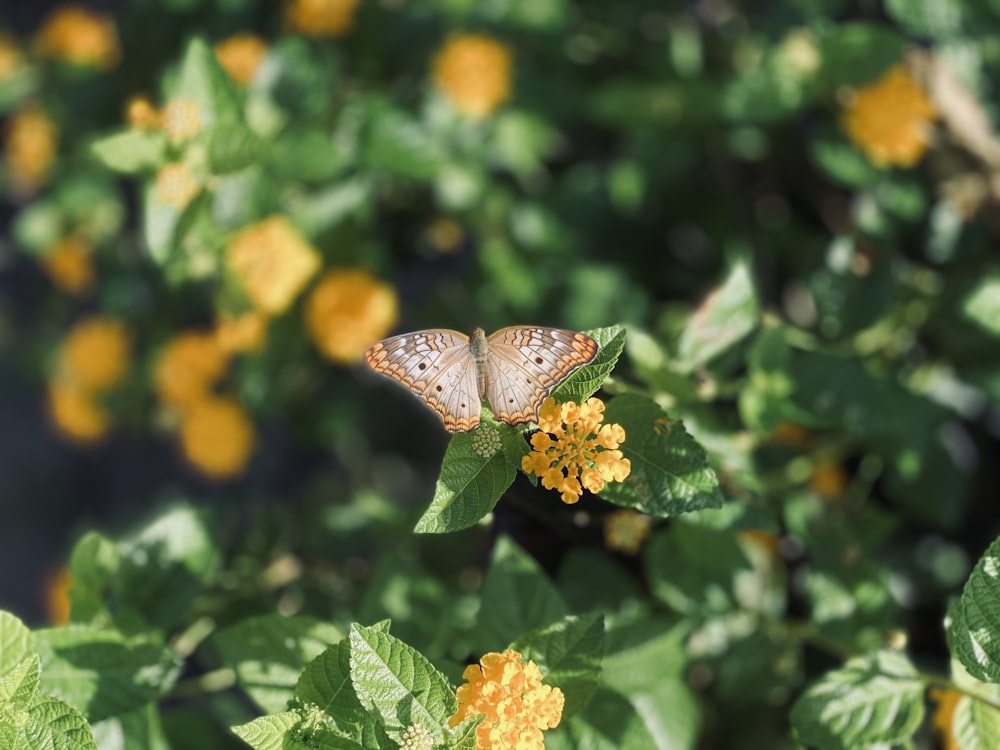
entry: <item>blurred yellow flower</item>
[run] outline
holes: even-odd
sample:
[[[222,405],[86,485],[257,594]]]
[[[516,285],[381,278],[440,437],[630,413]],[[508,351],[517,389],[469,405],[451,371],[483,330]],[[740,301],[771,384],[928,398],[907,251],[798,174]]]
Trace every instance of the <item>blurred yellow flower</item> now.
[[[593,397],[579,405],[573,402],[558,404],[550,396],[541,404],[538,420],[540,430],[531,436],[532,451],[522,458],[522,470],[539,477],[544,488],[559,491],[563,502],[569,504],[577,502],[585,489],[593,493],[601,492],[607,482],[621,482],[630,475],[631,464],[618,448],[627,435],[619,424],[603,424],[605,404],[599,399]]]
[[[611,513],[605,518],[603,526],[605,544],[609,549],[619,551],[629,555],[636,555],[650,534],[652,526],[652,518],[645,514],[629,509],[621,509]]]
[[[840,461],[833,458],[821,458],[815,462],[808,486],[815,492],[826,499],[836,499],[842,497],[846,492],[850,484],[850,480]]]
[[[157,173],[155,183],[156,200],[180,210],[186,207],[201,190],[201,186],[195,178],[185,162],[175,162],[163,166]]]
[[[231,36],[215,45],[214,50],[217,58],[221,66],[233,80],[242,85],[248,84],[253,78],[268,53],[268,47],[265,41],[258,36],[250,33],[242,33]]]
[[[237,316],[223,315],[218,319],[215,330],[216,340],[220,349],[228,354],[257,351],[261,349],[265,340],[268,320],[263,314],[255,311],[248,311]]]
[[[564,705],[564,695],[560,689],[542,684],[542,673],[533,661],[524,662],[519,651],[508,650],[502,653],[491,652],[482,657],[479,663],[467,666],[462,676],[467,682],[457,689],[458,711],[449,720],[449,726],[456,727],[467,717],[482,714],[486,716],[477,731],[477,749],[482,750],[544,750],[543,731],[559,725]]]
[[[126,105],[126,120],[131,127],[147,130],[158,129],[162,126],[162,115],[145,96],[138,95],[130,98]]]
[[[425,234],[428,244],[436,251],[443,254],[450,254],[460,249],[465,239],[465,232],[460,224],[449,218],[440,217],[434,220],[428,227]]]
[[[376,279],[365,269],[337,269],[327,273],[311,292],[306,309],[306,323],[316,346],[326,357],[337,363],[350,364],[360,361],[369,346],[385,336],[394,326],[398,316],[398,301],[393,287]]]
[[[783,421],[776,426],[769,436],[769,441],[775,444],[786,445],[797,447],[801,447],[808,443],[810,436],[810,432],[800,425],[787,421]]]
[[[115,22],[111,16],[93,11],[81,6],[66,5],[57,8],[46,18],[36,38],[36,49],[41,56],[62,59],[77,65],[106,69],[112,67],[119,61],[121,54]]]
[[[253,426],[242,406],[234,399],[222,397],[212,397],[196,401],[184,414],[180,426],[180,440],[185,457],[206,476],[218,479],[225,479],[242,473],[248,462],[254,446],[255,438]]]
[[[68,624],[70,616],[71,605],[68,593],[74,582],[72,574],[66,566],[61,566],[46,577],[44,585],[44,599],[45,609],[49,623],[55,626],[62,626]]]
[[[433,62],[433,76],[436,83],[457,110],[471,117],[480,118],[487,116],[511,96],[512,58],[510,48],[486,35],[458,34],[449,38]]]
[[[359,0],[288,0],[285,11],[286,21],[293,30],[310,36],[320,36],[339,37],[350,31],[353,26],[355,13]]]
[[[74,325],[62,342],[58,354],[58,372],[60,376],[84,390],[90,392],[107,390],[119,384],[127,373],[130,362],[130,344],[126,327],[120,319],[104,316],[95,316],[83,320]]]
[[[956,690],[950,689],[932,688],[929,692],[929,696],[937,705],[931,720],[932,726],[938,736],[941,748],[945,750],[960,750],[961,745],[955,736],[953,728],[953,721],[955,710],[963,695]]]
[[[84,390],[78,384],[57,378],[49,383],[48,392],[48,407],[50,416],[57,429],[66,436],[80,442],[93,442],[104,436],[110,427],[110,418],[98,402],[92,393]]]
[[[209,397],[214,386],[223,375],[229,358],[212,333],[186,332],[178,335],[167,343],[160,354],[154,372],[154,386],[161,401],[182,411]]]
[[[842,123],[847,134],[857,147],[864,152],[873,163],[881,167],[894,166],[908,167],[916,164],[926,151],[929,143],[931,124],[937,114],[932,102],[901,63],[891,68],[883,77],[866,87],[852,92],[843,114]]]
[[[14,114],[8,122],[5,136],[4,153],[10,178],[13,186],[18,192],[27,193],[34,191],[43,183],[52,165],[58,145],[58,128],[45,112],[38,108],[30,108]]]
[[[82,295],[90,290],[94,283],[94,272],[91,246],[79,236],[71,235],[60,240],[47,250],[42,260],[42,265],[46,273],[55,284],[72,295]]]
[[[250,300],[259,311],[267,315],[277,315],[287,310],[309,280],[320,267],[320,255],[284,216],[276,215],[245,228],[234,235],[229,242],[226,257],[229,268],[240,281]]]
[[[189,140],[199,133],[203,125],[201,114],[197,102],[190,100],[179,99],[168,102],[162,113],[161,120],[161,126],[171,143],[176,144]]]
[[[22,66],[24,61],[24,55],[17,42],[11,35],[4,33],[0,33],[0,82],[6,81],[18,72]]]

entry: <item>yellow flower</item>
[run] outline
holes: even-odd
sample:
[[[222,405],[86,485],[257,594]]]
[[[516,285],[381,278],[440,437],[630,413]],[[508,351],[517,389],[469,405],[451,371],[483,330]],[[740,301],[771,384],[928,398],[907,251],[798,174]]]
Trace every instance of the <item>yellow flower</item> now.
[[[88,243],[78,236],[69,236],[60,240],[47,251],[42,260],[43,268],[54,283],[67,292],[74,295],[81,295],[90,290],[94,282],[94,272],[91,249]]]
[[[448,254],[458,251],[465,239],[465,232],[459,224],[451,219],[442,217],[434,220],[427,229],[425,235],[428,243],[433,249],[442,254]]]
[[[549,396],[540,408],[538,421],[541,431],[531,436],[532,451],[522,458],[522,470],[539,476],[544,488],[558,490],[564,503],[571,504],[578,501],[584,488],[593,493],[601,492],[607,482],[621,482],[629,475],[631,468],[630,459],[624,458],[619,446],[625,439],[625,430],[618,424],[601,425],[605,406],[601,400],[593,397],[579,405],[573,402],[558,404]]]
[[[221,66],[233,80],[242,85],[248,84],[253,78],[268,53],[268,47],[264,40],[254,34],[242,33],[230,37],[216,44],[214,50],[217,58]]]
[[[201,131],[203,123],[197,102],[190,100],[171,100],[165,107],[162,114],[161,125],[171,143],[178,144],[191,139]]]
[[[267,329],[267,318],[261,313],[254,311],[250,311],[237,316],[225,315],[221,316],[216,324],[215,336],[220,350],[230,354],[244,352],[251,352],[260,350],[264,342]]]
[[[650,533],[653,519],[649,516],[630,509],[622,509],[610,513],[604,520],[603,528],[606,547],[610,549],[620,551],[631,556],[637,554]]]
[[[288,308],[320,266],[320,256],[313,246],[301,236],[284,216],[274,216],[245,228],[233,236],[229,242],[226,255],[228,266],[241,283],[253,305],[265,315],[278,315]]]
[[[543,731],[558,726],[564,706],[564,696],[561,689],[543,685],[541,671],[533,661],[524,662],[518,651],[508,650],[502,653],[491,652],[483,656],[479,663],[467,666],[462,676],[467,682],[457,689],[458,711],[449,720],[449,726],[456,727],[467,717],[482,714],[486,717],[477,730],[477,749],[482,750],[544,750]]]
[[[77,65],[105,69],[113,67],[119,60],[121,55],[115,22],[111,16],[91,11],[81,6],[67,5],[55,9],[46,19],[36,39],[37,50],[41,56],[62,59]]]
[[[938,736],[942,750],[960,750],[960,745],[953,732],[953,722],[954,712],[963,695],[954,689],[946,689],[932,688],[929,692],[930,697],[938,705],[930,721]]]
[[[183,451],[187,459],[205,475],[218,479],[233,477],[243,472],[249,460],[255,441],[253,426],[241,405],[232,398],[215,397],[202,399],[194,403],[184,415],[180,427],[180,438]]]
[[[91,392],[83,390],[79,385],[69,381],[57,379],[49,383],[48,394],[48,407],[53,423],[60,432],[72,439],[82,442],[93,442],[104,436],[110,427],[110,419]]]
[[[6,81],[15,75],[23,65],[24,57],[22,52],[16,41],[11,35],[4,33],[0,33],[0,82]]]
[[[61,566],[46,577],[44,585],[44,598],[45,608],[49,623],[55,626],[65,625],[69,622],[71,605],[68,593],[74,582],[72,574],[66,566]]]
[[[488,115],[511,96],[512,56],[509,48],[488,36],[481,35],[459,34],[451,37],[435,58],[433,65],[433,76],[436,83],[457,110],[471,117],[480,118]]]
[[[58,369],[61,376],[81,389],[92,392],[107,390],[119,384],[125,376],[129,367],[130,347],[126,326],[122,321],[111,317],[95,316],[77,323],[70,331],[62,342],[58,355],[59,363]]]
[[[316,345],[325,356],[337,363],[348,364],[360,361],[366,349],[387,334],[395,324],[398,314],[398,302],[394,287],[377,280],[365,269],[339,269],[328,272],[314,288],[308,300],[306,311],[306,323]]]
[[[223,376],[228,360],[227,354],[219,345],[214,335],[206,333],[186,332],[177,336],[166,345],[160,355],[154,373],[154,384],[161,401],[180,410],[186,409],[208,397],[217,381]]]
[[[131,127],[148,130],[159,129],[162,125],[162,118],[161,114],[146,97],[137,95],[130,98],[126,105],[126,120]]]
[[[56,152],[58,141],[58,128],[45,112],[37,108],[32,108],[14,114],[8,122],[5,135],[4,152],[11,181],[15,189],[21,193],[29,193],[38,188],[44,181],[52,165]]]
[[[195,178],[185,162],[176,162],[165,165],[157,172],[155,184],[155,192],[157,200],[179,210],[185,208],[201,190],[201,186]]]
[[[830,458],[821,458],[814,464],[813,471],[809,481],[809,487],[815,492],[826,499],[836,499],[842,497],[847,492],[850,480],[840,461]]]
[[[881,78],[868,86],[853,92],[843,114],[842,124],[848,136],[868,157],[872,162],[881,167],[896,165],[906,167],[914,165],[922,156],[928,147],[930,126],[937,114],[932,103],[903,65],[895,65]]]
[[[286,21],[292,29],[307,35],[317,37],[321,36],[338,37],[347,33],[353,26],[355,13],[359,0],[288,0],[285,11]]]

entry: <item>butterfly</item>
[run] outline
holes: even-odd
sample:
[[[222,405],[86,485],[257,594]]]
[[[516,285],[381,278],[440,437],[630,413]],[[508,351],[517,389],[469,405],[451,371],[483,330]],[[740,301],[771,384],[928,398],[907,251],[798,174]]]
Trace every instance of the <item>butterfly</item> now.
[[[374,371],[392,378],[408,388],[436,412],[449,432],[473,430],[479,423],[483,397],[499,420],[512,425],[536,421],[539,407],[555,386],[576,369],[592,361],[598,350],[597,342],[582,333],[546,327],[509,327],[498,330],[487,338],[482,328],[476,328],[471,338],[457,331],[434,329],[403,334],[382,340],[366,350],[366,361]]]

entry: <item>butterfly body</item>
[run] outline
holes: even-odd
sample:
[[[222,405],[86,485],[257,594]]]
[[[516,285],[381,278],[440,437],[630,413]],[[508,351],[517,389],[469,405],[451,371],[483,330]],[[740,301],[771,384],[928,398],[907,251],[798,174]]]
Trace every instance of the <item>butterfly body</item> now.
[[[476,329],[471,338],[454,330],[434,329],[404,334],[380,341],[367,350],[365,358],[374,371],[392,378],[408,388],[441,417],[444,427],[451,432],[472,430],[479,424],[482,401],[487,400],[498,419],[511,425],[535,421],[539,407],[554,387],[576,369],[592,360],[597,352],[597,343],[583,334],[561,329],[538,327],[511,327],[502,329],[487,337],[482,329]]]

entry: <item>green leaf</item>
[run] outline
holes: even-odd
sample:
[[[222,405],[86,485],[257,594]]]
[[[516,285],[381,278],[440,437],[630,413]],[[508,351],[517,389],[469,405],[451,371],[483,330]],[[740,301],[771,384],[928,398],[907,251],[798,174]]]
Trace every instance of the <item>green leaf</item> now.
[[[447,155],[439,142],[435,140],[423,124],[403,111],[395,108],[379,108],[379,112],[374,112],[365,150],[366,161],[371,169],[416,180],[430,180],[435,176],[440,166],[446,161]]]
[[[679,361],[674,364],[683,372],[690,372],[705,365],[742,340],[756,328],[759,309],[757,298],[748,262],[743,258],[734,263],[722,285],[710,293],[699,305],[682,333],[678,346]]]
[[[601,663],[604,647],[604,618],[597,613],[579,616],[571,615],[560,621],[525,634],[512,644],[511,648],[521,653],[524,658],[536,662],[543,673],[545,684],[560,688],[565,697],[564,717],[568,718],[587,705],[596,689],[601,676]]]
[[[446,750],[477,750],[479,746],[477,738],[477,730],[483,719],[483,715],[469,716],[453,729],[446,727],[447,737],[445,743]]]
[[[579,403],[583,402],[599,389],[614,368],[624,348],[626,332],[621,325],[589,330],[583,332],[597,342],[599,349],[593,361],[575,371],[555,388],[551,395],[559,402],[573,401]]]
[[[829,748],[850,748],[879,743],[895,743],[907,741],[922,723],[924,712],[923,694],[925,686],[905,654],[883,651],[849,660],[843,668],[829,672],[801,696],[793,706],[791,714],[792,723],[801,740],[822,750]]]
[[[626,601],[643,599],[645,595],[644,590],[638,579],[623,563],[603,550],[579,547],[571,548],[562,560],[558,573],[558,589],[574,612],[600,611],[613,612],[621,608]]]
[[[97,750],[97,746],[85,717],[73,707],[58,699],[47,695],[36,695],[28,709],[28,722],[20,728],[21,735],[12,747],[18,750]]]
[[[197,203],[198,197],[182,209],[159,200],[154,180],[149,182],[143,191],[143,237],[151,257],[158,264],[162,266],[168,264],[174,254],[175,237],[182,218]]]
[[[72,626],[37,631],[36,636],[42,661],[41,689],[62,699],[96,722],[108,717],[127,713],[159,698],[173,685],[181,669],[180,659],[170,650],[142,638],[128,638],[113,630]]]
[[[184,52],[177,77],[173,80],[168,92],[169,99],[177,101],[193,101],[198,107],[198,114],[204,130],[209,131],[218,124],[240,122],[240,103],[235,85],[219,64],[212,48],[199,38],[194,38],[188,44]]]
[[[305,667],[295,687],[295,696],[301,704],[314,704],[331,717],[336,725],[345,731],[353,725],[360,725],[365,722],[366,714],[351,682],[350,669],[350,651],[346,640],[330,647]]]
[[[1000,683],[1000,537],[991,544],[979,560],[964,587],[957,610],[952,611],[958,614],[952,621],[949,631],[949,639],[953,654],[971,676],[984,682]]]
[[[294,129],[290,128],[282,133],[273,146],[269,154],[269,165],[277,177],[298,182],[317,183],[329,181],[344,169],[350,161],[350,154],[338,145],[331,134],[318,129]]]
[[[975,30],[970,27],[970,9],[961,0],[886,0],[885,10],[903,29],[916,36],[939,40],[955,37]]]
[[[956,705],[952,717],[950,731],[961,750],[992,750],[1000,746],[1000,711],[987,703],[968,696],[963,696]]]
[[[101,624],[110,624],[111,615],[107,610],[108,595],[120,566],[120,553],[116,543],[96,532],[91,531],[85,534],[73,548],[69,561],[69,569],[73,578],[73,584],[69,591],[69,597],[71,605],[71,617],[74,622]]]
[[[92,727],[94,738],[100,750],[171,750],[162,725],[160,707],[155,703],[150,703],[134,711],[95,723]]]
[[[210,131],[208,141],[208,162],[210,171],[217,175],[231,173],[256,163],[266,152],[268,145],[242,124],[226,123],[217,126]]]
[[[246,724],[231,727],[232,731],[245,742],[256,750],[286,750],[285,738],[288,731],[298,726],[301,720],[301,714],[296,711],[281,712],[260,717]]]
[[[507,536],[501,536],[497,541],[489,569],[484,580],[481,597],[482,601],[476,633],[481,652],[495,651],[514,641],[527,631],[560,621],[569,613],[558,592],[539,565]]]
[[[36,654],[26,658],[0,677],[0,712],[6,704],[16,709],[24,708],[34,696],[38,687],[40,672],[40,657]]]
[[[415,527],[416,533],[440,533],[454,531],[472,526],[491,511],[506,489],[513,483],[520,460],[518,442],[523,443],[521,431],[502,425],[492,426],[484,422],[476,429],[470,432],[454,434],[446,450],[432,502]]]
[[[981,279],[974,288],[965,298],[962,304],[962,311],[966,318],[975,323],[986,332],[996,337],[1000,337],[1000,274],[992,273]]]
[[[424,657],[411,647],[380,629],[352,625],[349,637],[351,682],[363,706],[379,715],[389,736],[395,740],[408,726],[419,723],[428,731],[438,744],[446,738],[442,727],[457,710],[458,704],[454,693],[446,678]]]
[[[813,161],[828,177],[844,186],[857,188],[873,185],[883,178],[884,172],[870,162],[868,158],[851,143],[839,135],[820,135],[810,141],[810,155]]]
[[[870,23],[857,22],[831,25],[821,39],[822,74],[828,85],[862,86],[871,83],[878,78],[891,66],[903,59],[906,47],[906,41],[886,26]]]
[[[133,174],[156,169],[164,164],[166,157],[166,138],[163,132],[137,129],[129,129],[100,139],[94,142],[91,147],[97,158],[108,168],[113,171],[126,174]]]
[[[295,687],[305,666],[333,643],[339,642],[344,635],[334,626],[307,616],[286,617],[275,613],[246,619],[217,633],[213,638],[224,663],[235,670],[238,683],[256,703],[268,712],[275,713],[286,708],[288,701],[294,697]]]
[[[557,728],[545,734],[545,750],[639,750],[658,750],[680,746],[658,744],[635,709],[623,696],[606,688],[599,688],[586,711],[571,718]]]
[[[599,495],[618,505],[637,509],[648,514],[663,517],[677,515],[699,509],[721,507],[723,498],[715,472],[709,465],[706,452],[686,431],[682,423],[670,420],[665,411],[655,402],[643,396],[624,393],[609,401],[605,413],[605,424],[619,424],[625,429],[626,438],[619,448],[631,464],[631,473],[623,483],[609,482]]]
[[[29,629],[13,614],[0,610],[0,677],[5,676],[25,660],[36,654],[35,638]]]

